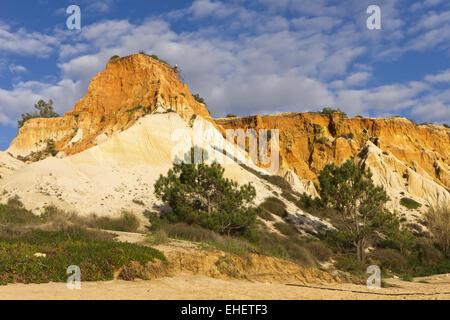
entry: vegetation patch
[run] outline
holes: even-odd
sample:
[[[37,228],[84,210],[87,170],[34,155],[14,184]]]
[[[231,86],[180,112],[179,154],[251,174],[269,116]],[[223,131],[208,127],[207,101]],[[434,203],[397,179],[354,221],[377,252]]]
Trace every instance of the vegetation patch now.
[[[167,218],[171,223],[182,222],[191,225],[197,225],[217,232],[223,235],[238,235],[252,238],[256,236],[257,213],[259,209],[253,203],[256,193],[255,189],[251,184],[239,185],[234,181],[224,178],[224,168],[216,162],[210,165],[203,163],[197,164],[185,163],[175,164],[166,176],[161,175],[155,184],[155,193],[158,198],[170,205],[173,211],[167,214]],[[194,159],[194,152],[197,151],[193,148],[184,158]],[[206,159],[208,154],[203,150],[196,150],[202,153]]]
[[[198,94],[194,94],[192,95],[194,99],[198,102],[202,104],[205,104],[206,105],[205,99],[203,98]]]
[[[34,230],[20,237],[11,239],[0,237],[0,284],[5,285],[9,283],[30,283],[65,282],[68,277],[66,270],[71,265],[76,265],[80,267],[82,281],[92,281],[113,280],[114,272],[125,266],[129,266],[132,261],[139,262],[142,266],[157,259],[165,260],[163,254],[153,248],[127,243],[122,243],[100,239],[95,234],[79,228],[72,228],[55,232],[50,232],[39,230]]]
[[[260,206],[264,209],[271,213],[283,218],[287,216],[286,205],[284,202],[279,199],[275,197],[270,197],[265,199],[265,200]]]
[[[347,114],[339,109],[327,108],[326,107],[322,109],[323,110],[318,112],[318,113],[324,115],[331,115],[335,113],[339,113],[343,118],[347,118]]]
[[[409,209],[417,209],[422,206],[421,205],[421,204],[410,198],[404,197],[400,200],[400,204]]]
[[[53,105],[53,101],[50,99],[47,103],[43,100],[39,100],[34,106],[34,108],[38,110],[36,112],[23,114],[21,115],[22,119],[18,121],[18,128],[20,129],[25,123],[27,121],[34,118],[53,118],[61,116],[58,113],[54,112]]]
[[[289,237],[294,237],[299,234],[296,228],[291,225],[291,224],[284,222],[278,222],[274,224],[274,227],[282,234]]]

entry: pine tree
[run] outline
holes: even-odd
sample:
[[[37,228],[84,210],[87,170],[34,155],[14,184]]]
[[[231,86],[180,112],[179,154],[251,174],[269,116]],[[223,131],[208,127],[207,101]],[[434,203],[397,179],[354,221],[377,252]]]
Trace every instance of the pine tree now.
[[[225,235],[240,235],[254,237],[256,221],[257,208],[252,205],[256,194],[255,188],[250,183],[240,186],[234,181],[224,178],[224,169],[220,164],[214,163],[210,165],[204,163],[194,164],[180,163],[173,166],[168,172],[166,176],[161,175],[155,184],[155,193],[159,199],[169,204],[172,210],[167,216],[170,222],[182,222],[199,225]]]
[[[347,234],[356,250],[359,261],[365,262],[365,250],[368,238],[374,234],[381,227],[379,222],[382,215],[384,215],[384,206],[388,199],[385,190],[380,186],[375,186],[372,180],[372,174],[369,169],[365,170],[349,160],[339,167],[333,164],[326,166],[321,172],[319,176],[320,187],[320,193],[323,203],[336,209],[340,215],[341,220]]]

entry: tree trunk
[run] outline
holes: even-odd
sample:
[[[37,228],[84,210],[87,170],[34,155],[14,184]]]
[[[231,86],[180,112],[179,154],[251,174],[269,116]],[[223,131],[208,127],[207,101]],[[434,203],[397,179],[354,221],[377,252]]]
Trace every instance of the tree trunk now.
[[[364,263],[365,261],[365,255],[364,244],[362,240],[359,240],[356,245],[357,255],[357,257],[359,261]]]

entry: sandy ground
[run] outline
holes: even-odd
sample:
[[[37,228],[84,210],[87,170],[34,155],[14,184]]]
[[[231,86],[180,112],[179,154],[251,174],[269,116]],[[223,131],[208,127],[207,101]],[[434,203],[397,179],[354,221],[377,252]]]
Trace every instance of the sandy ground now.
[[[117,280],[100,282],[82,282],[79,290],[69,290],[65,283],[29,284],[12,284],[5,286],[0,286],[0,300],[7,300],[102,300],[106,299],[111,300],[376,300],[385,299],[408,300],[450,300],[450,274],[437,275],[423,278],[415,278],[413,282],[408,282],[397,279],[387,279],[388,288],[370,289],[363,285],[351,284],[302,284],[295,281],[256,281],[212,278],[204,275],[190,274],[183,272],[170,277],[163,277],[156,280],[146,281],[142,280],[128,281]],[[208,255],[208,253],[198,248],[196,244],[190,242],[178,240],[171,240],[170,244],[154,246],[170,258],[175,253]],[[135,243],[142,243],[144,235],[135,233],[115,232],[118,236],[118,240]],[[288,265],[279,264],[283,268],[287,269]],[[176,256],[177,260],[184,256]],[[199,256],[193,258],[201,260]]]
[[[396,287],[385,288],[378,290],[371,290],[364,286],[348,284],[332,285],[314,285],[315,288],[291,286],[281,283],[270,283],[252,282],[244,280],[221,280],[200,276],[187,275],[150,281],[137,280],[132,282],[115,280],[107,282],[82,282],[80,290],[69,290],[64,283],[54,283],[33,285],[16,284],[0,287],[0,299],[6,300],[15,299],[30,299],[45,300],[49,299],[68,300],[86,299],[91,300],[107,299],[112,300],[206,300],[238,300],[243,299],[254,300],[339,300],[348,299],[367,300],[390,299],[425,299],[430,300],[443,299],[450,300],[450,274],[421,279],[429,283],[415,282],[406,282],[396,279],[391,279],[386,282]]]

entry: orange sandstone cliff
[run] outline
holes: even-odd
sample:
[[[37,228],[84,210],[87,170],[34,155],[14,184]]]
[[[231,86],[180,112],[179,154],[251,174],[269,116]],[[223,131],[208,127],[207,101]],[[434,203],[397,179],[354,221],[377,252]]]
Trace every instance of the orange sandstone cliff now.
[[[17,138],[13,140],[8,150],[11,155],[26,157],[31,153],[45,149],[49,140],[54,141],[56,151],[61,156],[76,154],[106,140],[115,132],[126,130],[141,116],[160,110],[173,111],[179,114],[188,122],[194,114],[213,122],[204,105],[196,101],[192,96],[186,84],[180,82],[176,71],[169,65],[144,54],[137,54],[122,58],[113,59],[108,62],[105,70],[92,79],[87,94],[80,101],[75,104],[75,108],[60,118],[42,119],[31,119],[20,129]]]
[[[186,121],[191,121],[197,115],[214,124],[219,130],[228,129],[278,129],[280,140],[280,173],[309,192],[314,194],[314,187],[311,182],[317,182],[317,175],[326,165],[332,162],[339,164],[348,159],[355,158],[365,148],[378,155],[369,162],[378,167],[378,176],[391,178],[383,183],[400,192],[411,190],[411,194],[425,197],[421,189],[434,189],[434,196],[426,196],[439,202],[442,198],[449,199],[450,179],[450,129],[435,125],[418,125],[404,118],[344,118],[339,112],[328,115],[317,113],[288,113],[264,116],[259,115],[241,118],[212,119],[204,104],[196,102],[185,83],[180,82],[175,69],[165,63],[144,54],[138,54],[110,60],[103,71],[93,78],[86,95],[76,104],[74,109],[60,118],[44,119],[31,119],[22,127],[7,151],[15,157],[24,157],[30,161],[36,161],[57,153],[59,157],[76,154],[108,140],[116,133],[128,130],[141,116],[162,111],[177,112]]]
[[[356,156],[369,140],[387,155],[391,154],[401,161],[407,167],[421,175],[431,179],[448,190],[450,189],[450,129],[435,125],[418,125],[406,119],[398,117],[388,118],[343,118],[339,112],[329,115],[314,113],[285,113],[275,115],[261,116],[257,115],[243,118],[231,118],[215,119],[216,123],[227,129],[241,128],[246,129],[278,129],[280,138],[280,167],[293,170],[299,177],[317,181],[317,174],[328,164],[332,162],[339,164]],[[408,173],[398,173],[404,177],[407,184]]]

